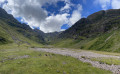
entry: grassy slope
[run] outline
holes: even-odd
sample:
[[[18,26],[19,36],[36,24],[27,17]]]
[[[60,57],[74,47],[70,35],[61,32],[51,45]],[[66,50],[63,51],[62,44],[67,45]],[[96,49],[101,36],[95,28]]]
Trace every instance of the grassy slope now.
[[[107,74],[111,74],[111,72],[104,70],[92,67],[91,65],[87,63],[83,63],[78,60],[71,57],[58,55],[53,54],[49,53],[38,52],[36,51],[37,52],[30,50],[28,50],[29,45],[28,45],[24,43],[22,43],[18,48],[18,46],[11,37],[6,31],[4,28],[0,27],[1,29],[0,33],[3,35],[0,35],[4,37],[10,41],[10,44],[9,42],[4,44],[0,45],[0,61],[1,61],[4,59],[10,59],[20,56],[29,55],[30,57],[26,59],[20,59],[12,60],[8,60],[2,63],[2,62],[0,62],[0,74],[22,74],[20,73],[25,74],[52,74],[50,73],[54,74],[59,73],[61,74],[62,73],[81,74],[87,74],[87,73],[91,74],[95,73],[93,74],[102,74],[100,73]],[[22,35],[17,32],[16,33],[16,28],[13,28],[9,26],[4,24],[5,27],[8,28],[9,32],[13,32],[11,33],[15,35],[14,36],[18,38],[28,42],[32,44],[32,46],[36,45],[41,47],[42,45],[39,44],[26,38]],[[47,55],[46,54],[51,56],[44,56]],[[38,55],[42,54],[41,55],[41,56]],[[3,50],[6,49],[8,50]]]
[[[117,58],[106,58],[100,57],[102,58],[91,58],[92,61],[99,61],[101,63],[105,63],[109,65],[115,64],[113,65],[120,65],[120,60]]]
[[[1,40],[0,43],[1,44],[9,43],[11,41],[12,43],[12,39],[9,34],[7,34],[5,29],[2,28],[2,25],[6,25],[1,21],[0,22],[0,38],[4,39],[4,41]]]
[[[1,60],[3,59],[7,59],[14,58],[18,56],[30,55],[29,56],[29,58],[20,59],[12,60],[8,60],[2,63],[2,62],[0,62],[0,74],[9,74],[7,73],[12,74],[58,74],[56,73],[60,74],[64,74],[62,73],[69,74],[89,74],[87,73],[92,74],[111,74],[111,72],[96,68],[92,67],[91,65],[87,63],[83,63],[76,59],[71,57],[58,55],[56,54],[46,53],[34,51],[27,49],[22,48],[22,49],[15,48],[15,49],[0,50],[0,61],[3,61]]]
[[[72,48],[87,49],[92,50],[105,51],[116,52],[120,52],[120,18],[119,20],[120,16],[119,10],[110,10],[106,11],[101,11],[93,14],[87,17],[89,18],[86,19],[84,18],[79,21],[70,28],[67,30],[63,32],[59,35],[59,38],[64,39],[57,42],[59,43],[53,44],[57,47],[67,47]],[[87,39],[82,38],[78,38],[80,37],[84,37]],[[77,40],[77,39],[81,39],[82,40]]]
[[[120,52],[120,33],[119,35],[120,31],[120,30],[115,30],[117,31],[113,31],[109,33],[107,33],[99,37],[97,37],[96,41],[92,40],[93,44],[89,47],[88,48],[88,49],[93,50],[106,51],[116,52]],[[86,46],[87,46],[87,44],[83,45]],[[88,45],[89,45],[89,44],[88,43]]]
[[[56,47],[60,47],[71,48],[83,49],[94,50],[101,51],[116,52],[120,52],[120,30],[114,30],[116,31],[111,31],[106,33],[94,38],[91,38],[83,40],[79,40],[67,39],[61,40],[57,43],[53,45]]]
[[[32,40],[31,40],[27,38],[20,33],[15,30],[18,30],[19,28],[12,27],[6,24],[6,23],[0,20],[0,37],[3,38],[6,40],[2,42],[2,41],[0,41],[0,48],[3,48],[4,46],[3,44],[6,44],[5,46],[7,46],[6,48],[9,47],[9,46],[6,45],[12,45],[15,46],[19,44],[19,45],[26,45],[26,46],[30,46],[31,47],[32,46],[33,47],[33,46],[40,47],[44,46],[42,44],[40,44]],[[3,47],[2,46],[3,46]],[[11,46],[10,47],[11,47]]]

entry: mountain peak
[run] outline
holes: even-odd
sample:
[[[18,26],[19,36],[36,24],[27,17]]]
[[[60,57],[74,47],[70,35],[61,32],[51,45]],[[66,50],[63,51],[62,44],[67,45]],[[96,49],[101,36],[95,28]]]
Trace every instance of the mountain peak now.
[[[79,38],[79,36],[83,36],[89,38],[87,37],[96,36],[102,33],[109,31],[113,29],[115,29],[115,28],[120,26],[119,24],[120,22],[120,18],[119,20],[120,16],[120,9],[111,9],[109,10],[104,11],[104,10],[97,12],[93,14],[92,14],[86,18],[83,18],[81,19],[77,22],[70,28],[59,35],[60,38],[75,38],[75,37]]]

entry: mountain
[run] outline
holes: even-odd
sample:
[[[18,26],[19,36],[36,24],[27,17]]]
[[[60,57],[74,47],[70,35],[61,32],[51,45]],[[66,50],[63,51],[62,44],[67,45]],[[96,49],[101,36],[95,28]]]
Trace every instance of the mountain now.
[[[120,9],[116,9],[104,10],[97,12],[91,15],[86,18],[82,18],[71,27],[65,31],[61,32],[45,33],[37,29],[32,29],[27,25],[23,23],[18,22],[13,16],[7,13],[4,9],[0,8],[0,45],[7,44],[15,44],[18,46],[22,45],[37,46],[35,45],[39,46],[44,44],[49,45],[53,45],[56,47],[74,48],[85,49],[91,50],[106,51],[116,52],[120,52]]]
[[[58,35],[62,32],[52,32],[50,33],[45,33],[45,37],[44,37],[46,41],[48,44],[55,43],[55,40],[56,42]]]
[[[77,22],[71,27],[67,30],[63,32],[60,34],[59,34],[58,38],[60,42],[59,42],[53,45],[56,45],[54,46],[65,47],[69,47],[85,49],[94,50],[100,50],[107,51],[120,52],[120,9],[111,9],[109,10],[104,11],[106,10],[104,10],[97,12],[91,15],[86,18],[83,18],[81,19]]]
[[[13,43],[18,44],[25,44],[29,45],[40,44],[45,44],[45,41],[42,35],[38,33],[34,30],[33,30],[27,25],[23,23],[18,22],[13,16],[7,13],[4,9],[0,8],[0,45],[5,44]]]
[[[120,16],[119,18],[120,14],[120,10],[115,10],[111,9],[111,10],[104,11],[104,10],[97,12],[91,15],[86,18],[83,18],[81,19],[72,26],[72,27],[65,31],[61,34],[60,33],[59,37],[68,38],[79,38],[79,36],[82,36],[88,38],[92,36],[107,32],[111,30],[119,28],[120,24],[119,26],[120,20],[119,22]]]
[[[38,29],[34,29],[34,33],[35,32],[38,34],[43,36],[44,40],[46,43],[46,44],[50,44],[51,42],[55,41],[57,37],[61,32],[57,32],[45,33]]]

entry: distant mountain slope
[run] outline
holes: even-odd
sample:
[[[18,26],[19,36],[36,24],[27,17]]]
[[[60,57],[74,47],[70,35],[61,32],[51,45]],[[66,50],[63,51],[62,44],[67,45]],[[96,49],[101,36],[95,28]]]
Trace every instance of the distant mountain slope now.
[[[71,27],[67,30],[61,33],[58,37],[59,40],[58,41],[55,45],[54,43],[55,46],[63,47],[78,48],[85,49],[96,50],[111,51],[116,52],[120,52],[120,9],[112,9],[110,10],[103,11],[105,10],[103,10],[95,13],[91,15],[86,18],[83,18],[81,19],[77,22]]]
[[[77,22],[70,28],[59,35],[60,38],[79,38],[79,36],[83,36],[88,38],[89,37],[103,33],[108,32],[108,31],[116,29],[120,27],[120,9],[116,10],[118,9],[114,10],[116,9],[112,9],[110,10],[104,11],[104,10],[97,12],[89,16],[87,17],[89,18],[83,18]]]
[[[13,43],[25,43],[30,45],[31,44],[37,43],[44,44],[45,43],[44,39],[42,35],[37,33],[33,30],[27,25],[26,24],[22,24],[15,19],[12,15],[8,14],[7,13],[4,9],[0,8],[0,44]]]
[[[56,40],[56,39],[61,32],[57,32],[45,33],[41,31],[38,29],[34,29],[34,31],[38,34],[42,35],[43,36],[46,43],[47,44],[48,44]]]

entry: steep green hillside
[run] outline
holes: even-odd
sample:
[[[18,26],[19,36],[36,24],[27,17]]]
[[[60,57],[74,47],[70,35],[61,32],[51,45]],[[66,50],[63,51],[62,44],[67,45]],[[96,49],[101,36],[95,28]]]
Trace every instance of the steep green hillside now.
[[[87,17],[89,18],[83,18],[81,19],[77,22],[71,27],[67,30],[63,32],[59,35],[59,38],[69,38],[80,39],[81,37],[82,36],[86,38],[95,37],[93,36],[98,36],[100,34],[105,33],[111,30],[119,29],[120,27],[120,10],[109,10],[105,11],[100,11],[93,14],[89,16]]]
[[[7,14],[7,12],[1,8],[0,9],[0,45],[7,44],[12,43],[10,44],[14,43],[18,45],[19,46],[22,44],[30,45],[30,46],[38,44],[44,44],[45,42],[43,37],[41,37],[43,36],[37,33],[28,26],[29,25],[19,23],[16,19],[13,19],[15,18],[11,15]]]
[[[63,47],[76,48],[85,49],[94,50],[105,51],[120,52],[120,10],[118,9],[119,10],[115,9],[117,10],[110,10],[97,12],[89,16],[87,17],[89,18],[83,18],[76,23],[70,28],[67,30],[63,32],[58,36],[58,40],[57,40],[56,44],[53,44],[57,47]]]
[[[54,46],[59,47],[72,48],[83,49],[94,50],[103,51],[116,52],[120,52],[120,30],[115,30],[117,31],[112,31],[108,33],[105,33],[99,36],[92,38],[87,38],[84,40],[80,40],[76,39],[78,40],[72,39],[62,39],[55,43]]]

